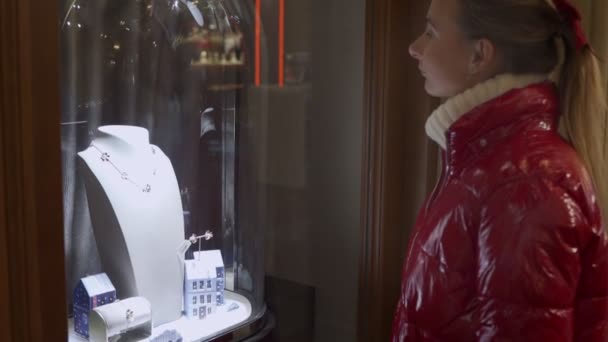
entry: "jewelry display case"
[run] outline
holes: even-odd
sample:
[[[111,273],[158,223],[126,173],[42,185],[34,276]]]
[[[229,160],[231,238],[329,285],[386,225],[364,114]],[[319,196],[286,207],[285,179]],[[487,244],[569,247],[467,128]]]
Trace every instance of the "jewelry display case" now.
[[[126,336],[136,324],[151,328],[144,340],[149,341],[181,340],[185,341],[240,340],[256,333],[265,323],[263,252],[263,228],[259,215],[264,204],[264,194],[257,185],[260,159],[256,157],[256,117],[265,110],[262,100],[256,99],[255,80],[263,74],[259,40],[262,32],[256,20],[253,1],[227,0],[61,0],[61,134],[64,210],[64,232],[69,341],[85,341],[93,336]],[[109,279],[106,289],[114,289],[116,302],[100,299],[100,284],[94,279]]]

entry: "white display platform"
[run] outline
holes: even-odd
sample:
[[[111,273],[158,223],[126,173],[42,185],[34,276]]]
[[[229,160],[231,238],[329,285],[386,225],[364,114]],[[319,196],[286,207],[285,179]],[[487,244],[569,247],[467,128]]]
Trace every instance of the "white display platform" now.
[[[250,302],[243,296],[229,291],[225,291],[225,304],[219,307],[217,313],[202,320],[190,320],[184,317],[176,321],[170,322],[154,328],[152,338],[157,336],[168,330],[177,330],[182,336],[184,342],[195,342],[202,341],[218,332],[246,321],[251,315],[252,310]],[[70,318],[68,323],[69,333],[68,342],[86,342],[87,340],[74,333],[73,326],[73,320]],[[226,312],[232,303],[238,304],[239,308],[230,312]],[[149,341],[149,339],[144,339],[143,341]]]

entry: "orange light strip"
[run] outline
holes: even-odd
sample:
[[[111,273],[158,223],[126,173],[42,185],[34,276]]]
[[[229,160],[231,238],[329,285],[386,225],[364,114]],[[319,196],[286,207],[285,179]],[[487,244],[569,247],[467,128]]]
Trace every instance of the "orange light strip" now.
[[[260,87],[261,81],[261,0],[255,0],[255,85]]]
[[[278,81],[279,87],[284,87],[284,70],[285,38],[285,0],[279,0],[279,40],[278,44],[279,48],[278,65],[279,63],[278,76]]]

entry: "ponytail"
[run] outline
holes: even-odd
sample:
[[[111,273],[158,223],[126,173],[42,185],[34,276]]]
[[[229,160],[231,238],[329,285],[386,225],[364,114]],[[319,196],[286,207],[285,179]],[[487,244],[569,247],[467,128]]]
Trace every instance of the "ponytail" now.
[[[578,51],[574,49],[570,50],[560,78],[560,95],[562,116],[560,120],[560,131],[563,137],[570,142],[576,150],[586,166],[595,187],[597,200],[602,214],[602,222],[608,222],[608,216],[608,172],[607,127],[608,123],[606,97],[598,60],[588,45]]]
[[[460,0],[461,8],[460,24],[467,37],[471,39],[487,38],[496,44],[504,55],[506,63],[505,71],[514,74],[547,74],[551,80],[559,84],[562,116],[560,120],[560,133],[575,148],[585,165],[592,179],[596,192],[596,198],[608,230],[608,179],[607,94],[604,89],[598,60],[594,54],[582,29],[580,12],[567,0]]]

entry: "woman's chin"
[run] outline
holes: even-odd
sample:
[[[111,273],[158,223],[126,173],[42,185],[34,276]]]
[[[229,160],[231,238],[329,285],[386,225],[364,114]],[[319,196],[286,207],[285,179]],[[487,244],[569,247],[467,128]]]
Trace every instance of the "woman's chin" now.
[[[454,96],[444,87],[439,87],[434,83],[427,78],[425,78],[425,82],[424,87],[426,93],[430,96],[440,98],[448,98],[452,96]]]
[[[425,81],[424,88],[426,93],[430,96],[437,97],[441,97],[437,94],[439,93],[435,87],[433,85],[428,79],[425,79]]]

